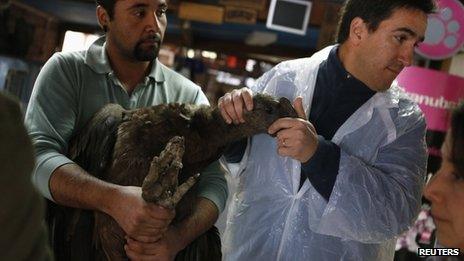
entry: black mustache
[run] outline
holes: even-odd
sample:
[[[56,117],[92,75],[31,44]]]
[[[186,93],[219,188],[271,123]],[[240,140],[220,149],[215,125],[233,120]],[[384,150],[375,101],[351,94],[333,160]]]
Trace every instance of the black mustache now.
[[[159,34],[152,34],[154,35],[149,35],[145,37],[141,40],[139,41],[142,42],[149,40],[153,40],[159,42],[161,41],[161,35]]]

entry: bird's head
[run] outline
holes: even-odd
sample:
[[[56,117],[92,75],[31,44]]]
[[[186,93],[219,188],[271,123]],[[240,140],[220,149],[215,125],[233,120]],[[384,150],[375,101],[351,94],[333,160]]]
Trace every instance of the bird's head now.
[[[283,97],[278,99],[269,95],[265,94],[255,94],[253,98],[254,105],[252,111],[245,111],[244,115],[246,123],[244,124],[251,128],[258,131],[257,133],[262,132],[266,132],[269,126],[275,121],[280,118],[290,117],[294,118],[298,117],[297,113],[294,109],[291,103],[287,98]]]

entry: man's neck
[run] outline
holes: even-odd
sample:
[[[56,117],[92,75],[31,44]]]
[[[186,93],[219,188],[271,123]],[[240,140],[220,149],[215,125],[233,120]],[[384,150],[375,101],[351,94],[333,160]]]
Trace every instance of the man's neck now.
[[[355,77],[360,80],[356,75],[357,73],[355,61],[355,55],[346,44],[341,44],[338,50],[338,56],[342,64],[346,71]]]
[[[152,65],[151,62],[145,61],[147,62],[138,61],[134,59],[129,59],[121,54],[119,51],[107,44],[106,51],[112,68],[116,76],[122,84],[124,89],[128,92],[129,96],[138,84],[144,81],[145,76],[149,74]]]
[[[363,78],[359,72],[359,70],[363,68],[356,63],[359,59],[357,53],[352,50],[348,45],[348,43],[343,43],[345,44],[341,44],[338,50],[338,56],[343,66],[347,72],[357,79],[362,82],[373,91],[378,91],[369,86],[369,82],[364,79]]]

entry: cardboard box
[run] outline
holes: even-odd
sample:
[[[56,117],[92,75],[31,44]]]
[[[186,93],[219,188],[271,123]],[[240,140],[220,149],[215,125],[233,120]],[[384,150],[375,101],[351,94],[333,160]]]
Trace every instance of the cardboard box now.
[[[233,23],[250,24],[255,24],[257,19],[257,10],[247,8],[231,6],[227,6],[225,10],[225,14],[224,18],[225,22]]]
[[[249,8],[254,9],[260,11],[264,10],[266,8],[267,0],[219,0],[219,4],[221,4],[227,6],[233,6],[245,8]]]
[[[223,23],[224,11],[224,7],[218,6],[201,4],[186,2],[182,2],[179,7],[179,11],[178,16],[181,19],[196,21],[204,22],[208,23],[221,24]]]

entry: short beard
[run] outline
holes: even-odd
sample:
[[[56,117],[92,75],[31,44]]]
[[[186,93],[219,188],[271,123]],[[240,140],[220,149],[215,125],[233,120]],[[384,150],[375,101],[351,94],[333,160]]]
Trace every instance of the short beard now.
[[[155,34],[147,37],[139,41],[134,48],[133,53],[134,58],[139,61],[152,61],[156,58],[157,58],[160,48],[161,42],[161,37],[159,34]],[[157,44],[156,43],[155,47],[149,50],[144,50],[142,47],[143,41],[147,41],[145,40],[155,40]]]

